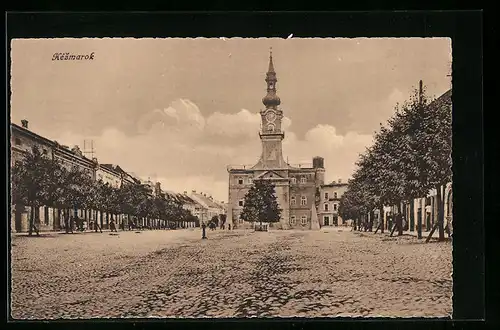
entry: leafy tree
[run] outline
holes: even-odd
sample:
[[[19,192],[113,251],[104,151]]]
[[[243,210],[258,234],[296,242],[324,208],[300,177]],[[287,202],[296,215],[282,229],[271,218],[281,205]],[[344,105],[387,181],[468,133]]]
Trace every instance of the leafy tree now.
[[[51,200],[51,195],[53,183],[52,179],[57,170],[57,164],[43,154],[37,146],[33,146],[31,152],[26,153],[25,157],[20,161],[16,162],[11,172],[12,180],[12,198],[17,207],[29,206],[31,209],[29,223],[29,235],[31,236],[34,229],[38,230],[35,226],[35,210],[40,207],[47,204]]]
[[[279,207],[275,193],[275,186],[270,182],[266,180],[256,180],[245,196],[243,210],[240,216],[244,221],[255,222],[259,221],[262,226],[262,222],[277,222],[280,220],[281,210]]]

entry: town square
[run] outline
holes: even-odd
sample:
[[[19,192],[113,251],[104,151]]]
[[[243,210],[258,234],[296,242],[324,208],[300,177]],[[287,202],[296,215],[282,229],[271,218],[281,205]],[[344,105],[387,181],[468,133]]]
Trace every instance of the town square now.
[[[10,152],[11,178],[11,317],[17,319],[325,317],[448,317],[452,316],[453,270],[452,250],[453,228],[451,41],[447,38],[421,39],[359,38],[347,39],[126,39],[88,39],[14,40]],[[40,48],[47,53],[36,60],[25,55]],[[137,57],[150,52],[150,62],[137,63]],[[62,77],[51,84],[44,84],[46,77]],[[35,61],[49,61],[34,71]],[[63,47],[75,49],[75,53],[60,53]],[[67,86],[63,78],[75,81]]]
[[[33,239],[22,236],[12,239],[12,316],[17,319],[130,318],[160,317],[175,318],[262,317],[344,317],[352,316],[385,317],[446,317],[451,314],[452,268],[451,243],[434,240],[427,244],[410,235],[390,238],[388,232],[384,235],[365,232],[353,232],[348,228],[337,227],[316,231],[292,231],[272,230],[268,232],[215,230],[207,233],[208,240],[201,240],[200,230],[121,232],[116,235],[106,232],[68,235],[52,234]]]

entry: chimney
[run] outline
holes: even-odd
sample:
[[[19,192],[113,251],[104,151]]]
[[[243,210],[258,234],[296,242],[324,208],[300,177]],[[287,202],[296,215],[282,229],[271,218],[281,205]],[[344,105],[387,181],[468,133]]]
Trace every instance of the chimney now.
[[[341,184],[342,182],[342,180],[340,179],[338,179],[338,183]]]
[[[24,120],[21,120],[22,127],[26,129],[28,129],[28,120],[22,119]]]
[[[184,191],[183,194],[186,195],[187,195],[187,191]]]

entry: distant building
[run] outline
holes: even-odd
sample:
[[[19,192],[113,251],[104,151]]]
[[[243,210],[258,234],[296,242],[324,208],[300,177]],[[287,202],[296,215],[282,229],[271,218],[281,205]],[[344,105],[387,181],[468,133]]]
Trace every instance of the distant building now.
[[[344,224],[344,220],[340,216],[338,212],[340,201],[340,199],[347,189],[348,185],[340,180],[333,183],[321,185],[320,194],[319,210],[318,211],[319,220],[322,226],[336,226]]]
[[[281,102],[276,93],[276,86],[277,80],[273,62],[272,54],[270,54],[268,71],[266,75],[267,95],[261,100],[266,108],[260,111],[261,119],[261,129],[259,133],[262,144],[262,155],[255,165],[244,165],[228,166],[229,180],[229,195],[227,209],[227,222],[236,228],[241,227],[249,227],[253,224],[243,222],[240,216],[244,206],[244,199],[246,194],[252,186],[254,180],[265,180],[274,184],[279,206],[282,210],[281,218],[276,227],[284,229],[292,228],[305,229],[315,229],[319,228],[317,209],[317,198],[321,187],[324,183],[324,158],[314,156],[312,164],[292,165],[285,161],[282,154],[282,142],[285,137],[282,127],[283,111],[279,106]]]
[[[221,214],[225,214],[225,209],[223,206],[213,199],[213,197],[202,192],[198,193],[193,189],[189,197],[201,205],[202,205],[202,212],[198,216],[201,222],[205,222],[206,223],[212,219],[212,217],[217,216],[219,217]]]

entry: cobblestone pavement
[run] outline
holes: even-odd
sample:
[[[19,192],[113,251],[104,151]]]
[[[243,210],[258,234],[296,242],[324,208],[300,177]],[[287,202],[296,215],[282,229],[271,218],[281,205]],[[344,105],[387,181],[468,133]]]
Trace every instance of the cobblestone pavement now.
[[[68,235],[54,234],[42,237],[12,237],[12,285],[11,316],[16,319],[152,317],[295,317],[373,316],[406,317],[447,316],[451,314],[452,279],[451,242],[425,244],[410,236],[389,238],[387,234],[361,233],[335,229],[312,231],[279,231],[263,232],[241,231],[208,231],[208,240],[200,240],[200,229],[194,230],[105,233],[92,233]]]

